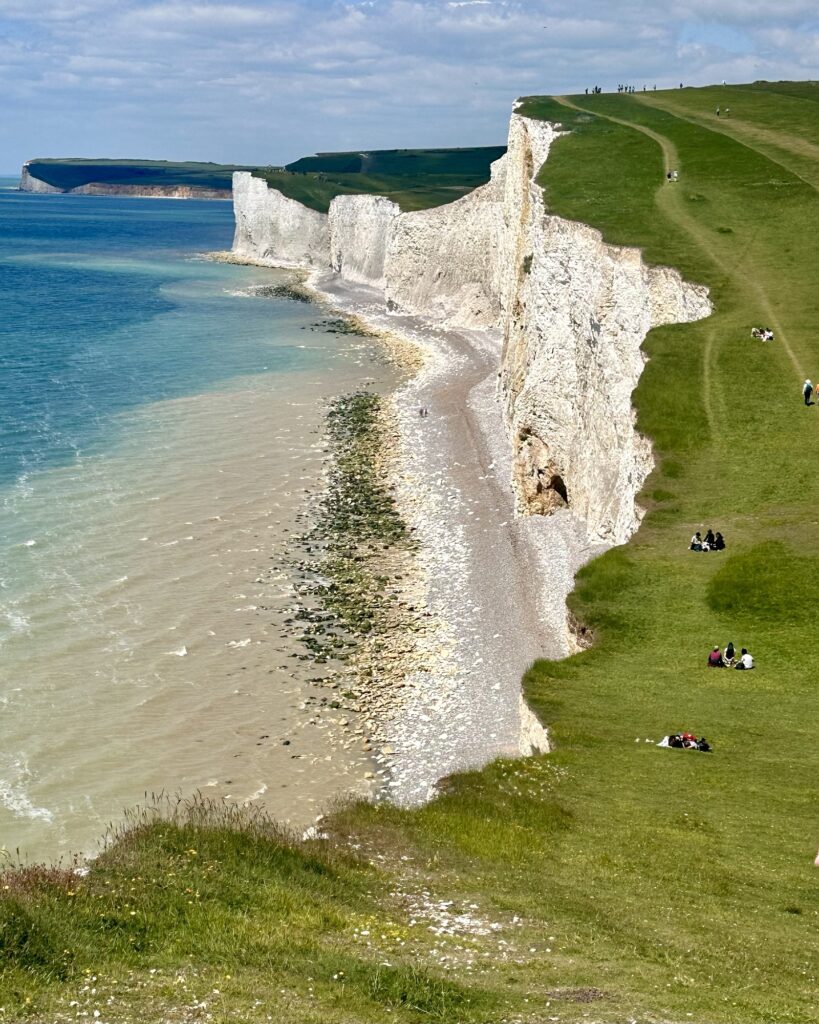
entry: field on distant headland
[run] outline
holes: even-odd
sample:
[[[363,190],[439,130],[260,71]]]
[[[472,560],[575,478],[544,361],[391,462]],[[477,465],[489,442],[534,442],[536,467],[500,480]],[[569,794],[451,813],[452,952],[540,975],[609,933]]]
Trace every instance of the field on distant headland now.
[[[556,750],[547,756],[498,763],[447,781],[442,796],[417,811],[361,804],[341,810],[326,824],[327,840],[292,842],[261,817],[194,804],[158,821],[145,812],[82,877],[55,870],[11,871],[0,884],[0,1002],[7,1020],[69,1020],[98,1010],[102,1021],[180,1020],[317,1022],[664,1022],[812,1024],[816,1018],[819,935],[817,778],[816,611],[819,600],[819,478],[815,456],[819,408],[802,403],[802,380],[819,378],[819,116],[819,85],[763,84],[638,94],[526,99],[518,113],[563,123],[572,133],[558,141],[540,177],[550,212],[597,226],[608,242],[642,247],[648,262],[676,266],[688,280],[708,284],[716,312],[706,321],[654,329],[644,345],[650,359],[634,397],[640,429],[651,436],[659,462],[641,496],[647,515],[633,541],[592,562],[579,575],[572,610],[594,632],[594,647],[563,662],[538,662],[523,680],[529,701],[553,733]],[[758,665],[754,672],[710,671],[704,663],[712,645],[748,646]],[[709,738],[712,754],[662,749],[647,741],[684,728]],[[711,527],[725,534],[726,552],[703,554],[687,550],[692,533]],[[752,326],[771,327],[776,340],[765,344],[750,337]]]
[[[231,190],[233,171],[250,171],[287,196],[315,209],[326,212],[332,199],[341,194],[376,194],[389,196],[405,210],[425,208],[451,202],[487,181],[490,164],[505,153],[505,146],[476,148],[424,150],[394,150],[348,153],[329,153],[303,158],[283,167],[258,167],[209,163],[138,160],[36,159],[28,162],[28,171],[34,178],[65,191],[93,184],[110,188],[153,187]]]
[[[506,152],[505,146],[474,148],[426,150],[393,150],[364,153],[328,153],[302,159],[287,165],[284,172],[267,170],[257,173],[272,187],[312,208],[326,212],[334,195],[367,193],[388,196],[405,211],[423,209],[452,202],[489,180],[489,166]]]

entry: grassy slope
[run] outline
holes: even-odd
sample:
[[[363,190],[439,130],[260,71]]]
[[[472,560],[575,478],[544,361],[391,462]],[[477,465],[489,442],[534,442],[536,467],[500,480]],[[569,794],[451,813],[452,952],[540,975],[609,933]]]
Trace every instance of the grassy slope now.
[[[506,147],[481,147],[475,148],[424,150],[389,150],[360,153],[327,153],[305,158],[290,164],[284,170],[256,172],[272,186],[312,208],[325,212],[335,195],[368,193],[388,196],[404,210],[424,209],[453,201],[489,180],[489,165],[503,155]]]
[[[263,174],[269,183],[317,209],[326,210],[334,195],[366,192],[388,196],[406,211],[426,208],[451,202],[486,182],[489,177],[489,165],[505,153],[506,146],[427,150],[389,150],[360,153],[328,153],[302,159],[286,166],[287,171],[296,173],[296,179],[278,174]],[[293,192],[300,187],[304,189],[304,199]]]
[[[99,160],[33,160],[28,167],[34,176],[59,188],[68,189],[92,182],[125,185],[192,185],[205,188],[231,189],[233,171],[249,170],[289,197],[322,212],[326,212],[332,199],[341,194],[376,194],[389,196],[405,210],[423,209],[453,201],[487,181],[490,164],[505,152],[505,147],[481,147],[468,149],[374,151],[366,154],[322,154],[297,161],[286,168],[258,168],[228,165],[155,161]]]
[[[111,927],[72,907],[65,883],[7,898],[2,914],[28,914],[30,943],[75,950],[62,981],[47,976],[51,952],[28,963],[19,940],[6,948],[5,1006],[73,998],[86,966],[125,986],[133,1005],[174,1004],[219,987],[216,1020],[239,1008],[246,1019],[452,1021],[661,1019],[724,1022],[809,1022],[815,1018],[817,915],[815,868],[817,759],[813,615],[819,593],[819,485],[813,459],[819,410],[801,405],[800,379],[816,371],[817,202],[804,161],[786,166],[781,145],[765,151],[706,125],[716,103],[710,91],[687,90],[647,97],[577,97],[591,115],[533,98],[522,112],[564,121],[576,130],[558,143],[541,179],[554,212],[598,225],[611,242],[641,245],[652,262],[673,264],[711,287],[717,313],[704,322],[654,330],[644,346],[651,357],[635,397],[641,427],[652,435],[662,461],[644,489],[649,513],[633,542],[597,560],[580,574],[573,607],[597,631],[597,647],[565,662],[536,664],[525,679],[529,698],[555,732],[557,753],[523,762],[502,762],[452,780],[446,795],[416,812],[360,806],[337,815],[334,830],[353,836],[366,863],[357,865],[341,852],[288,854],[252,835],[154,825],[104,859],[83,885],[82,897],[120,915]],[[818,143],[812,101],[767,90],[717,90],[740,122]],[[423,889],[504,927],[485,936],[439,937],[395,895]],[[729,640],[749,646],[760,666],[753,674],[709,673],[703,666],[708,647]],[[687,754],[633,741],[682,728],[704,732],[716,747],[713,755]],[[730,549],[723,555],[694,555],[685,550],[692,531],[710,525],[724,531]],[[659,140],[633,128],[644,127],[676,149],[679,183],[665,185]],[[750,340],[751,325],[773,323],[778,339],[768,346]],[[122,904],[134,884],[139,931]],[[400,973],[382,985],[376,967],[383,961]],[[184,983],[162,985],[187,962]],[[343,960],[356,981],[333,978]],[[177,878],[167,889],[144,879]],[[205,884],[205,862],[220,864]]]

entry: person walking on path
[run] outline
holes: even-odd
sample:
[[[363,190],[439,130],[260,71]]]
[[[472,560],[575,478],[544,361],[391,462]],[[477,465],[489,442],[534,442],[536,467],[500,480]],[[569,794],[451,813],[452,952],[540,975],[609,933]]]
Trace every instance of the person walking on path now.
[[[803,386],[803,392],[804,402],[806,406],[812,405],[813,384],[809,379],[805,379]]]

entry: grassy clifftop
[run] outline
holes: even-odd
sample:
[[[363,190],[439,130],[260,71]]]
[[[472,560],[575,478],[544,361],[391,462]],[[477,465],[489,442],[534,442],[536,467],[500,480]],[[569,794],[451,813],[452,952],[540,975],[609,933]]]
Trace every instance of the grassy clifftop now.
[[[82,877],[46,872],[12,875],[0,895],[2,1002],[9,1018],[66,1019],[98,1008],[104,1021],[192,1019],[324,1022],[698,1021],[713,1024],[807,1024],[815,1019],[819,909],[814,858],[819,835],[815,786],[819,771],[814,645],[819,582],[819,483],[814,456],[819,409],[802,404],[801,381],[819,375],[817,324],[819,141],[815,85],[786,84],[615,96],[528,99],[520,113],[562,122],[573,132],[558,142],[540,178],[551,211],[596,225],[610,242],[641,246],[651,262],[677,265],[689,279],[709,284],[716,313],[705,322],[655,329],[644,345],[650,358],[635,397],[640,427],[652,437],[660,460],[641,497],[649,511],[635,540],[593,562],[580,573],[572,607],[597,635],[593,649],[560,663],[539,662],[524,679],[530,701],[553,730],[557,751],[547,756],[494,765],[450,780],[442,796],[417,812],[362,805],[339,812],[328,825],[328,839],[293,844],[262,820],[218,819],[195,806],[130,830]],[[729,641],[751,648],[759,666],[752,674],[705,669],[708,648]],[[660,749],[643,741],[680,728],[706,734],[715,749],[710,755]],[[690,534],[709,525],[724,532],[729,550],[707,555],[687,551]],[[777,340],[766,345],[750,338],[753,325],[772,326]],[[679,171],[678,183],[664,180],[670,165]]]

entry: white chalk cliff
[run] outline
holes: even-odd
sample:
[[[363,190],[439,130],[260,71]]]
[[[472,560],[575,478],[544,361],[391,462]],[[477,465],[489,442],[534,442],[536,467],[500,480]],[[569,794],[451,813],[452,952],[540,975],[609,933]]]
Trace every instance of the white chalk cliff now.
[[[268,187],[264,180],[254,177],[248,172],[235,172],[233,178],[234,210],[236,226],[233,249],[237,255],[255,259],[268,260],[282,266],[299,267],[329,266],[329,228],[327,215],[314,211]]]
[[[30,173],[29,164],[27,163],[23,165],[21,173],[20,190],[26,192],[45,194],[60,193],[62,190],[36,177]]]
[[[640,347],[648,331],[659,324],[694,321],[712,311],[705,287],[686,283],[675,269],[646,266],[638,249],[607,245],[595,229],[548,214],[536,176],[560,132],[559,126],[512,114],[507,154],[493,165],[491,181],[456,202],[425,211],[402,213],[386,198],[373,196],[337,197],[326,215],[307,209],[243,171],[234,175],[235,253],[284,266],[332,268],[344,280],[377,288],[389,310],[423,316],[441,326],[499,331],[504,342],[499,372],[507,424],[514,450],[513,479],[520,513],[541,515],[568,504],[585,523],[589,540],[622,543],[635,531],[641,515],[635,499],[653,464],[649,441],[637,432],[631,398],[646,360]]]

